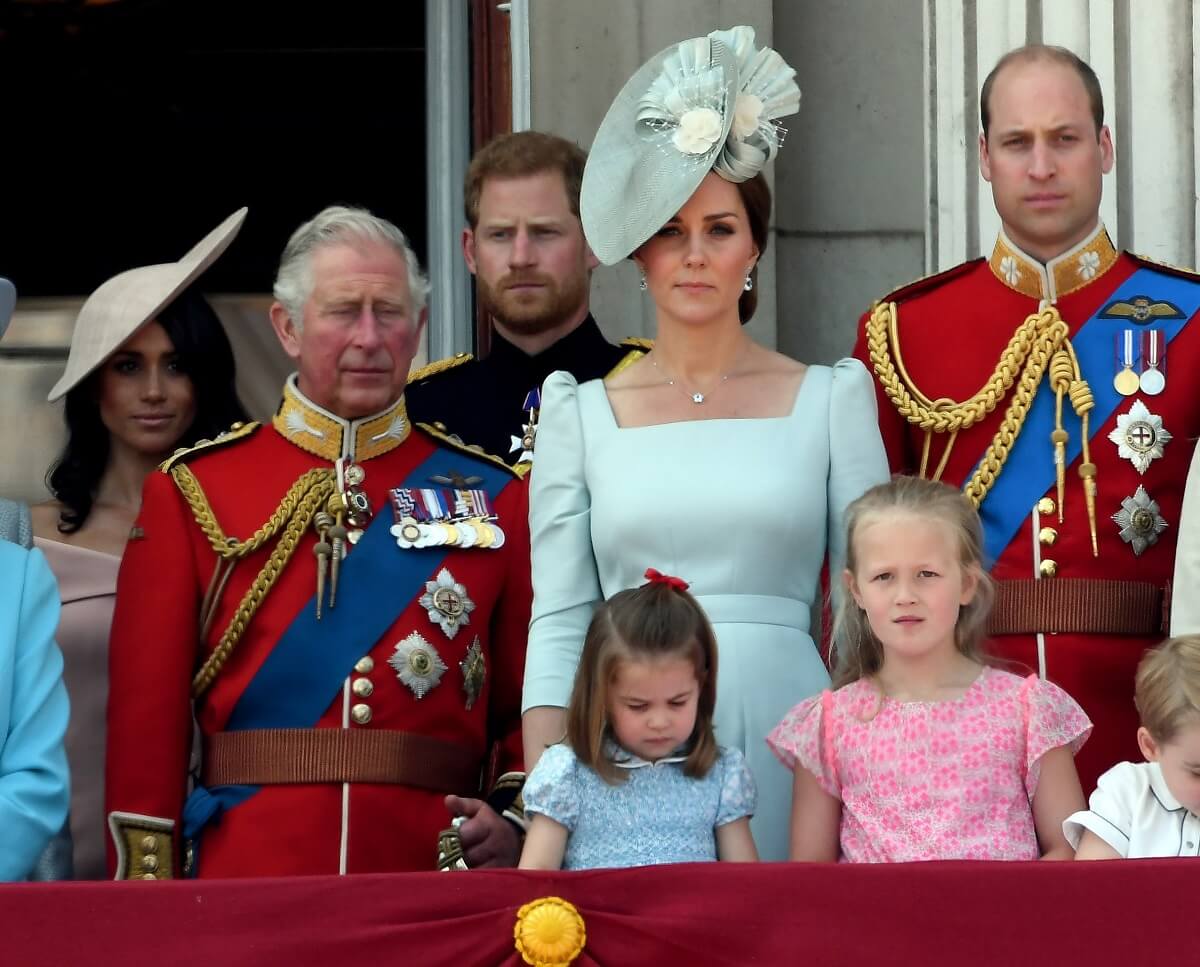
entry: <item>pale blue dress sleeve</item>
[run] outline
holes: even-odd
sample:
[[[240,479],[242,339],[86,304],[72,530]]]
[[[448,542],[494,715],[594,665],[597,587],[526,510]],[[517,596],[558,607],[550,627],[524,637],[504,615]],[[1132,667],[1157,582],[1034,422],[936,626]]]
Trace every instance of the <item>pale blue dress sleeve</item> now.
[[[720,800],[714,827],[719,827],[745,817],[753,816],[757,807],[757,787],[752,773],[741,750],[734,747],[723,748],[716,767],[722,771]]]
[[[576,780],[578,764],[576,757],[570,747],[564,744],[556,744],[547,748],[527,778],[522,795],[526,815],[543,814],[571,831],[575,828],[578,818],[580,790]]]
[[[871,376],[858,359],[842,359],[833,366],[829,411],[830,468],[827,488],[828,508],[828,561],[831,592],[835,609],[840,602],[843,590],[842,574],[846,558],[846,507],[873,486],[887,481],[890,477],[886,453],[879,431],[877,404]]]
[[[63,658],[54,638],[60,611],[59,595],[53,575],[40,551],[29,551],[0,541],[0,734],[4,743],[0,749],[0,879],[10,881],[26,878],[50,837],[62,827],[69,806],[68,769],[63,741],[68,719],[68,699],[62,678]]]
[[[584,435],[576,381],[569,373],[555,372],[548,377],[543,388],[537,433],[535,466],[530,481],[530,533],[532,548],[533,605],[525,672],[522,712],[537,706],[567,707],[586,631],[594,609],[602,596],[592,545],[591,526],[592,501],[586,471]]]

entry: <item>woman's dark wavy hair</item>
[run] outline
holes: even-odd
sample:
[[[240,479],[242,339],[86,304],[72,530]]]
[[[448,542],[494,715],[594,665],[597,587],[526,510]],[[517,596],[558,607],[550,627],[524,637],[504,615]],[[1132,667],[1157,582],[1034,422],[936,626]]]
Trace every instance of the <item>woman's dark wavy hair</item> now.
[[[187,448],[200,439],[214,437],[235,422],[248,420],[235,388],[235,363],[232,349],[216,313],[197,290],[188,288],[155,318],[172,342],[181,370],[189,376],[194,388],[196,411],[193,422],[174,446]],[[96,489],[109,460],[110,434],[102,422],[96,399],[103,365],[66,394],[64,417],[67,429],[67,441],[63,451],[47,473],[47,486],[63,507],[57,528],[62,533],[74,533],[84,526],[92,508]]]
[[[772,206],[772,192],[763,174],[759,172],[752,178],[734,185],[746,209],[751,236],[758,249],[759,257],[750,273],[753,286],[751,290],[743,292],[738,301],[739,318],[743,325],[753,317],[758,305],[758,266],[767,249],[769,238],[769,223]]]

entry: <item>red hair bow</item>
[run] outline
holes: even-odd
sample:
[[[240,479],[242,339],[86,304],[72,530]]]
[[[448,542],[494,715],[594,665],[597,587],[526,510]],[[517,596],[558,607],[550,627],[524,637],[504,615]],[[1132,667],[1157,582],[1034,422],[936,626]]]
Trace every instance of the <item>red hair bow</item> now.
[[[651,583],[661,583],[680,591],[687,591],[690,585],[681,578],[665,574],[652,567],[646,570],[644,576]]]

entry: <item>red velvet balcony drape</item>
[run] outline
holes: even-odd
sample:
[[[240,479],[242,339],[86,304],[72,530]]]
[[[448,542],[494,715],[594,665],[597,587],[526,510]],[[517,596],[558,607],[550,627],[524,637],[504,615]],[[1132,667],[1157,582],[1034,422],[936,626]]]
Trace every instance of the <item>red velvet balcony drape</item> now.
[[[517,907],[540,896],[555,895],[571,900],[586,921],[587,942],[580,965],[920,964],[941,965],[1129,964],[1193,960],[1200,863],[1190,860],[1078,863],[938,863],[873,867],[711,864],[616,871],[540,874],[512,871],[158,883],[71,883],[0,886],[0,964],[234,966],[243,965],[515,965],[522,963],[512,944]]]

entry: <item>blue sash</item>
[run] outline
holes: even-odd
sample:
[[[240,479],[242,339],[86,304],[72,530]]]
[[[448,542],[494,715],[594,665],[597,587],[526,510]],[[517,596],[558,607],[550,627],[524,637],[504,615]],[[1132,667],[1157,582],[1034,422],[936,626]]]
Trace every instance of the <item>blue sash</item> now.
[[[1097,434],[1123,399],[1113,386],[1115,341],[1122,330],[1141,327],[1130,317],[1104,317],[1106,309],[1115,302],[1129,302],[1137,296],[1149,296],[1152,301],[1169,302],[1181,312],[1177,318],[1155,319],[1152,327],[1161,333],[1164,346],[1170,343],[1200,306],[1200,282],[1141,267],[1119,286],[1071,338],[1083,377],[1088,381],[1096,405],[1089,415],[1090,430]],[[1050,435],[1055,426],[1055,396],[1047,379],[1042,380],[1023,426],[996,481],[981,505],[980,514],[984,530],[986,563],[990,567],[1010,543],[1038,500],[1055,482],[1055,466]],[[1066,449],[1066,464],[1068,468],[1082,451],[1080,419],[1064,400],[1063,424],[1070,436]],[[1077,486],[1078,499],[1083,500],[1082,490]]]
[[[315,617],[315,594],[299,612],[241,695],[226,725],[226,731],[313,727],[334,701],[357,661],[373,648],[387,629],[414,598],[403,596],[409,588],[423,594],[425,581],[438,570],[449,549],[444,546],[399,550],[390,531],[393,521],[390,506],[377,507],[375,519],[341,565],[336,608],[325,608],[320,622]],[[490,463],[453,450],[439,449],[409,473],[401,487],[425,487],[433,475],[453,476],[466,463],[482,483],[471,486],[485,490],[494,501],[514,476]],[[221,812],[243,803],[258,791],[259,786],[233,785],[209,788],[197,785],[183,807],[183,833],[192,839]]]

